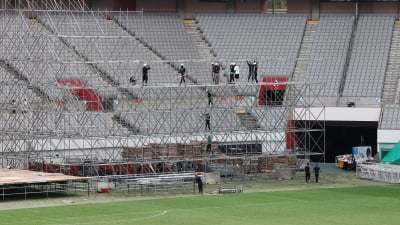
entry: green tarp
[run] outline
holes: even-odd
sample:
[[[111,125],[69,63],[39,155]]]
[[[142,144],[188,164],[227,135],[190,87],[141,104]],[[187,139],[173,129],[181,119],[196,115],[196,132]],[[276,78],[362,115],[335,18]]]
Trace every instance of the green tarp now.
[[[391,164],[399,164],[400,162],[400,142],[398,142],[384,157],[381,161],[382,163]]]

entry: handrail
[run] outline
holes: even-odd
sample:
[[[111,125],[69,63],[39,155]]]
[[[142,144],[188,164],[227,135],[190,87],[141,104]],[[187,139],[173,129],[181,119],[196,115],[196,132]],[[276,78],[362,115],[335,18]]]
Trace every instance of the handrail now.
[[[295,64],[293,67],[293,69],[290,77],[291,81],[293,81],[295,73],[296,68],[299,60],[300,54],[302,47],[302,43],[303,45],[304,38],[306,34],[307,28],[307,20],[306,22],[303,30],[302,37],[299,49],[298,49],[296,57]],[[289,93],[288,91],[286,94],[285,92],[284,100],[286,101],[290,94]]]
[[[353,22],[352,31],[350,40],[346,55],[345,65],[344,66],[338,92],[336,101],[336,105],[338,108],[339,104],[340,97],[342,97],[344,87],[349,67],[352,50],[354,42],[355,34],[357,27],[358,22],[358,18],[359,17],[355,16]]]
[[[393,44],[393,40],[395,37],[396,36],[394,32],[395,32],[395,28],[396,24],[394,21],[391,33],[389,52],[387,55],[386,60],[385,74],[384,79],[384,85],[382,86],[381,93],[381,101],[382,101],[384,97],[385,83],[387,82],[385,82],[388,76],[389,69],[390,57],[391,54],[393,50],[392,48]],[[396,102],[396,96],[397,90],[398,88],[396,86],[395,95],[394,93],[394,98],[391,99],[392,102]]]

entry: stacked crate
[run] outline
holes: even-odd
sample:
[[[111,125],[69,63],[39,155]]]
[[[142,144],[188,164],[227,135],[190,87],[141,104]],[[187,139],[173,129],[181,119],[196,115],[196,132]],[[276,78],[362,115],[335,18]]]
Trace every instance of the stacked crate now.
[[[177,144],[167,144],[165,149],[164,150],[166,153],[168,157],[173,157],[174,159],[177,155],[178,157]]]
[[[181,143],[177,144],[177,149],[179,157],[180,156],[188,157],[199,156],[203,155],[205,151],[204,146],[205,146],[203,142],[193,141],[188,142],[190,143],[183,144]]]
[[[251,158],[246,160],[244,165],[245,167],[245,171],[249,173],[254,173],[259,172],[259,167],[258,158]]]
[[[188,155],[187,151],[188,153],[188,150],[186,144],[178,143],[177,146],[177,150],[178,156],[180,156],[184,157]]]
[[[213,161],[217,164],[225,165],[240,166],[240,167],[243,166],[244,162],[245,161],[241,158],[224,158],[220,159],[217,159]]]
[[[191,157],[202,156],[206,154],[206,143],[199,141],[191,141],[188,143],[176,143],[178,144],[172,143],[163,144],[157,143],[150,143],[149,146],[128,147],[124,147],[122,153],[122,158],[129,160],[152,159],[161,159],[181,157]],[[215,153],[218,151],[218,143],[213,143],[211,146],[212,151]]]
[[[151,159],[153,155],[150,146],[140,146],[136,147],[124,147],[122,153],[122,157],[125,159],[130,160],[147,159]]]
[[[191,146],[192,151],[192,155],[195,156],[200,156],[204,154],[205,150],[206,149],[203,149],[205,145],[204,142],[194,141],[190,141],[189,145]]]
[[[267,156],[259,157],[258,159],[258,163],[260,172],[272,172],[274,168],[274,164],[283,164],[291,166],[296,166],[297,164],[296,156],[294,155],[265,155]]]

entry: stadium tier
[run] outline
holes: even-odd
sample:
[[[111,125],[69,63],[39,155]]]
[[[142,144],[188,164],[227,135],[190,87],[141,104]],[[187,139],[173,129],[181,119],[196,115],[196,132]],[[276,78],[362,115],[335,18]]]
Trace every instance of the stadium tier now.
[[[319,22],[308,21],[306,14],[214,13],[197,13],[192,21],[184,21],[175,13],[65,11],[37,11],[33,19],[22,10],[1,10],[0,17],[6,22],[1,25],[0,80],[2,87],[0,94],[0,103],[5,106],[0,118],[2,140],[9,144],[16,140],[10,148],[18,148],[22,140],[30,140],[29,144],[23,144],[21,154],[28,155],[30,150],[44,153],[37,158],[47,158],[46,151],[75,150],[68,157],[101,159],[107,156],[117,161],[127,161],[121,152],[124,147],[146,146],[158,142],[172,143],[197,141],[205,144],[207,135],[212,135],[216,142],[223,142],[221,148],[239,143],[261,146],[263,152],[276,154],[295,149],[293,138],[306,137],[301,135],[284,135],[291,132],[293,122],[290,117],[295,108],[303,108],[307,111],[317,103],[309,98],[330,97],[336,99],[352,97],[363,98],[382,98],[394,24],[394,16],[382,14],[360,14],[359,18],[351,14],[321,14]],[[211,79],[211,62],[222,63],[221,83],[217,85]],[[236,62],[240,69],[240,81],[228,82],[230,62]],[[248,63],[256,60],[258,67],[258,83],[248,79],[249,71]],[[384,109],[381,128],[397,128],[385,114],[392,115],[390,107]],[[183,63],[187,70],[188,82],[179,87],[178,67]],[[204,56],[193,37],[194,32],[201,42],[212,49],[210,58]],[[141,86],[143,64],[149,64],[149,84]],[[306,83],[325,83],[325,88],[306,92]],[[325,115],[320,113],[311,117],[317,120]],[[207,112],[210,118],[210,129],[206,125]],[[294,96],[289,96],[285,90],[294,90]],[[196,28],[189,31],[186,23]],[[338,101],[325,106],[338,106]],[[308,119],[307,115],[296,119]]]
[[[250,112],[256,119],[259,126],[265,129],[274,130],[279,130],[286,129],[288,121],[289,121],[289,113],[287,109],[283,107],[255,107],[250,110]]]
[[[2,51],[3,56],[17,73],[21,75],[52,99],[62,100],[66,95],[56,81],[60,79],[71,80],[80,80],[106,98],[120,95],[115,87],[131,85],[129,78],[134,76],[139,84],[141,79],[141,67],[145,62],[151,65],[149,85],[173,85],[179,83],[176,69],[181,63],[185,64],[192,82],[210,84],[211,67],[206,59],[201,59],[198,52],[178,16],[172,13],[127,13],[121,16],[114,16],[114,20],[106,20],[102,13],[84,12],[51,12],[38,14],[36,22],[30,22],[21,14],[14,12],[6,12],[1,15],[9,24],[4,31],[8,34],[3,40],[3,46],[10,46]],[[307,82],[325,82],[327,86],[321,95],[335,97],[342,93],[342,97],[372,97],[381,98],[389,52],[391,35],[393,29],[394,17],[387,15],[361,15],[356,24],[353,15],[339,14],[322,14],[315,35],[303,80]],[[248,79],[247,60],[258,60],[259,81],[263,77],[292,77],[295,68],[306,26],[306,15],[270,15],[245,13],[247,14],[199,14],[195,17],[199,31],[211,46],[217,58],[223,64],[223,73],[227,77],[229,64],[236,60],[241,70],[242,83]],[[21,36],[25,41],[23,46],[11,36]],[[234,36],[231,31],[238,31]],[[29,60],[28,55],[36,61]],[[29,32],[35,35],[24,35]]]
[[[205,59],[201,58],[197,48],[191,39],[190,36],[186,30],[182,21],[176,13],[147,13],[143,14],[133,13],[124,13],[121,17],[119,13],[113,16],[118,19],[122,27],[126,28],[127,30],[158,55],[159,55],[161,59],[169,62],[174,68],[178,68],[180,64],[184,64],[187,70],[188,76],[191,80],[197,83],[210,83],[211,67],[211,62],[209,62]],[[172,78],[168,81],[169,82],[177,80]]]
[[[122,28],[119,24],[112,20],[106,20],[103,15],[98,13],[84,12],[67,12],[65,13],[49,13],[43,14],[38,18],[57,35],[58,35],[77,53],[83,58],[88,61],[92,61],[99,71],[104,73],[111,78],[113,82],[119,85],[130,85],[129,78],[133,76],[139,81],[141,78],[141,69],[144,63],[151,65],[149,84],[154,85],[176,83],[176,76],[174,71],[168,64],[158,61],[161,59],[155,53],[150,51],[132,35]],[[135,21],[134,17],[128,17]]]
[[[242,130],[245,130],[241,123],[239,118],[233,110],[230,112],[224,109],[221,110],[213,109],[208,112],[210,115],[210,130],[206,127],[204,110],[192,110],[156,111],[144,112],[133,112],[135,113],[127,112],[121,114],[121,118],[130,123],[134,127],[138,127],[141,133],[148,134],[178,134],[180,133],[188,135],[198,134],[200,132],[205,132],[209,131],[218,132],[230,132]]]
[[[361,14],[358,20],[351,52],[350,59],[343,92],[343,96],[348,97],[381,97],[383,88],[391,41],[392,32],[395,18],[391,15],[367,14]]]
[[[0,82],[2,86],[0,94],[0,104],[7,104],[11,106],[14,104],[21,104],[24,100],[24,99],[28,102],[40,102],[41,100],[32,90],[28,88],[28,83],[18,80],[13,74],[8,71],[3,67],[0,67]]]
[[[351,39],[354,22],[354,16],[349,14],[322,14],[315,35],[314,41],[310,55],[308,66],[304,77],[306,82],[324,82],[326,86],[320,96],[335,97],[339,95],[339,89],[344,73],[346,62],[346,57]]]
[[[54,137],[73,138],[107,137],[114,136],[126,136],[130,134],[127,129],[116,123],[112,120],[109,114],[93,112],[86,112],[66,114],[68,113],[61,114],[54,112],[30,112],[31,109],[16,109],[16,113],[4,114],[0,114],[0,125],[3,130],[8,131],[2,136],[2,140],[20,140],[26,138],[33,137],[36,139],[45,139]]]
[[[1,31],[3,35],[1,54],[3,59],[21,76],[29,81],[29,84],[37,88],[49,98],[53,100],[62,100],[68,93],[64,92],[63,88],[58,85],[57,81],[61,79],[81,79],[87,86],[95,88],[104,96],[115,96],[116,94],[112,87],[100,78],[99,74],[95,71],[87,64],[82,62],[82,58],[67,45],[63,41],[62,39],[49,30],[42,24],[35,21],[30,21],[22,13],[6,11],[1,14],[2,19],[7,22],[7,26],[3,26]]]
[[[390,105],[385,105],[383,108],[383,112],[381,120],[380,128],[382,129],[395,130],[400,129],[400,105],[398,104],[388,104]]]
[[[219,61],[223,63],[224,67],[228,68],[231,61],[237,63],[241,69],[242,73],[241,81],[247,81],[247,61],[252,60],[256,60],[259,64],[258,69],[258,73],[269,77],[291,77],[296,61],[307,18],[305,15],[281,15],[253,14],[200,14],[195,17],[198,24],[199,28],[203,33],[204,38],[212,47]]]

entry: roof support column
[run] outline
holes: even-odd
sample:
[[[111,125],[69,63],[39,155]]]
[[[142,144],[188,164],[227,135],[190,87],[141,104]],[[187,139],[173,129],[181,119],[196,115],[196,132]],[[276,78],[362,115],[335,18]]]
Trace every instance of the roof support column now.
[[[320,14],[320,10],[319,12],[320,6],[320,0],[312,0],[311,5],[311,19],[314,20],[319,20]]]

